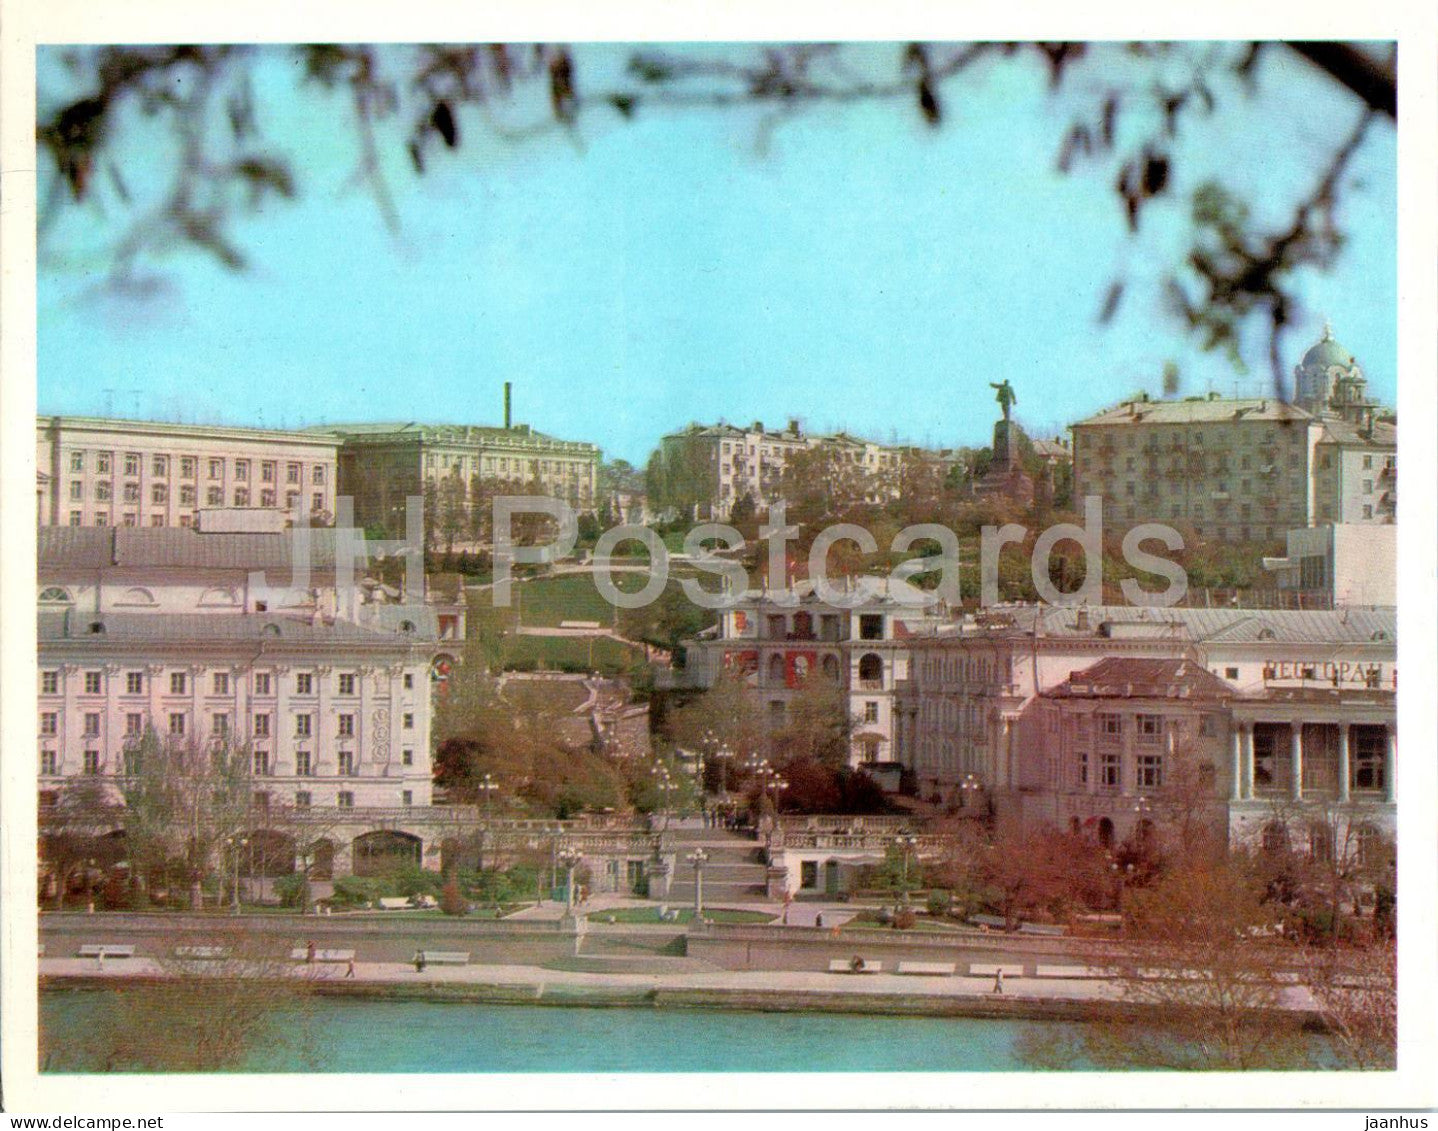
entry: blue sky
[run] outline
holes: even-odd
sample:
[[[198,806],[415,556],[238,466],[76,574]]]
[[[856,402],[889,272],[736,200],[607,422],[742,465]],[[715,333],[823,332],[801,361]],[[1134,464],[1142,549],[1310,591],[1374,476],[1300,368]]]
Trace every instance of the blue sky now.
[[[1256,339],[1248,377],[1191,344],[1162,306],[1157,281],[1187,245],[1183,196],[1212,175],[1272,216],[1308,186],[1358,113],[1351,98],[1295,58],[1266,64],[1251,102],[1222,87],[1223,110],[1179,140],[1174,194],[1129,237],[1104,163],[1059,176],[1053,158],[1074,110],[1105,84],[1134,77],[1087,62],[1057,97],[1034,60],[985,63],[945,85],[946,123],[931,131],[908,102],[817,108],[765,131],[753,111],[640,112],[632,122],[586,113],[575,138],[557,132],[523,142],[500,141],[465,117],[462,149],[415,178],[403,150],[401,125],[379,138],[402,222],[392,234],[368,194],[350,184],[355,142],[338,99],[294,84],[286,57],[276,50],[256,74],[266,140],[294,157],[301,198],[272,204],[234,229],[251,265],[237,275],[190,251],[145,263],[143,293],[107,286],[106,268],[125,213],[105,195],[60,217],[41,244],[38,401],[42,411],[289,426],[384,419],[497,423],[504,380],[515,382],[516,418],[560,437],[598,442],[609,456],[644,461],[661,434],[695,420],[785,422],[944,446],[985,441],[996,410],[989,382],[1009,378],[1018,392],[1017,417],[1045,433],[1143,387],[1157,394],[1165,361],[1179,363],[1185,392],[1266,390],[1269,375]],[[1350,238],[1332,272],[1304,277],[1302,321],[1287,338],[1293,364],[1330,318],[1336,336],[1359,357],[1380,400],[1396,399],[1396,132],[1380,121],[1357,156],[1339,220]],[[138,123],[127,137],[123,173],[136,200],[158,191],[166,138]],[[620,67],[629,49],[587,47],[579,49],[579,80],[597,83]],[[1131,283],[1119,319],[1105,328],[1094,321],[1110,279],[1121,270]],[[41,52],[41,109],[78,88]],[[890,65],[899,48],[875,45],[874,65]]]

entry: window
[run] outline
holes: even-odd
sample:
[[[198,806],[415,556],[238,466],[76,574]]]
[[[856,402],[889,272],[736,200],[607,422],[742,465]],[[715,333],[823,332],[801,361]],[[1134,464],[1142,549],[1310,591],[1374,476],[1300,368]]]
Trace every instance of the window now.
[[[402,717],[402,729],[408,730],[413,729],[414,723],[414,715],[411,713],[404,713]]]
[[[177,737],[185,736],[186,731],[186,715],[183,713],[171,713],[168,720],[169,726],[169,735]]]
[[[1138,742],[1149,745],[1158,743],[1162,736],[1162,720],[1161,716],[1145,714],[1137,715]]]
[[[96,695],[100,694],[102,690],[101,683],[101,673],[97,671],[88,671],[84,673],[84,693],[88,695]]]
[[[299,809],[305,809],[311,807],[312,803],[312,797],[310,791],[304,790],[295,792],[295,807]]]
[[[126,672],[126,694],[133,695],[138,695],[143,693],[144,685],[144,673],[136,671]]]
[[[253,716],[253,733],[256,738],[267,738],[271,735],[270,724],[270,715],[266,713],[258,713]]]
[[[196,477],[197,467],[197,461],[196,457],[190,456],[181,457],[180,464],[180,473],[182,478],[193,479]]]
[[[57,759],[55,751],[51,750],[46,750],[41,752],[41,757],[40,774],[48,776],[54,776],[57,772]]]
[[[270,688],[270,674],[267,672],[259,672],[254,674],[254,694],[267,696],[271,693]]]
[[[70,501],[82,501],[84,497],[84,486],[83,481],[75,480],[70,483]]]
[[[235,461],[235,480],[245,482],[249,481],[249,473],[250,465],[248,460],[240,459]]]
[[[1115,751],[1111,753],[1102,753],[1099,760],[1100,784],[1106,791],[1117,791],[1121,785],[1121,755]]]
[[[209,487],[206,493],[207,506],[217,507],[223,505],[223,493],[222,489],[215,487]]]
[[[112,486],[110,482],[106,481],[96,483],[95,496],[97,501],[109,502],[112,498]]]
[[[341,673],[338,678],[338,693],[343,696],[351,696],[355,694],[355,684],[356,678],[354,674],[350,673]]]
[[[1154,754],[1142,754],[1137,757],[1137,787],[1141,790],[1158,790],[1162,788],[1163,782],[1163,760],[1162,755]]]
[[[168,473],[168,461],[166,457],[161,455],[157,455],[152,458],[152,475],[155,477],[165,477]]]
[[[338,773],[342,776],[353,776],[355,772],[354,755],[352,751],[340,751],[338,754]]]
[[[312,775],[312,765],[310,752],[306,751],[296,751],[296,776],[307,777]]]
[[[864,723],[877,723],[879,716],[879,704],[874,701],[866,701],[864,704]]]
[[[301,465],[297,463],[289,463],[287,466],[286,480],[287,484],[297,485],[301,483]]]
[[[1362,490],[1363,494],[1370,495],[1373,493],[1373,479],[1364,479],[1362,482]]]
[[[406,789],[401,791],[401,804],[405,807],[410,807],[413,803],[413,791]]]
[[[1239,668],[1236,666],[1227,666],[1225,669],[1225,678],[1229,680],[1234,680],[1239,678]]]
[[[126,714],[125,719],[125,734],[130,737],[139,736],[143,731],[143,713],[131,712]]]
[[[217,672],[212,675],[213,685],[213,694],[218,695],[225,695],[229,694],[229,674],[225,672]]]
[[[324,495],[321,493],[314,493],[312,496],[312,511],[320,511],[324,509]]]
[[[179,672],[172,672],[170,678],[170,694],[184,694],[186,691],[186,677],[185,673]]]
[[[285,505],[287,510],[293,511],[299,506],[299,493],[294,491],[286,492],[286,503]]]
[[[1116,741],[1122,736],[1122,719],[1118,714],[1110,713],[1102,713],[1097,716],[1099,734],[1106,741]]]
[[[337,719],[339,737],[354,737],[354,723],[355,717],[353,714],[345,713],[339,715]]]
[[[247,507],[249,504],[250,494],[247,489],[240,488],[235,490],[234,501],[235,507]]]
[[[272,489],[262,489],[260,497],[260,505],[269,508],[273,508],[276,504],[276,492]]]
[[[138,453],[127,453],[124,458],[124,475],[132,477],[140,475],[140,464],[141,458]]]
[[[325,468],[321,465],[315,465],[312,470],[312,481],[313,485],[323,485],[325,482]]]
[[[83,726],[83,733],[87,736],[98,736],[100,733],[101,721],[101,715],[97,712],[88,712],[84,715]]]
[[[223,459],[210,459],[208,462],[208,478],[212,480],[219,480],[223,478]]]
[[[1372,456],[1370,455],[1364,455],[1362,458],[1362,468],[1367,471],[1373,467]]]
[[[84,471],[84,455],[83,451],[79,451],[70,453],[70,471],[78,473]]]
[[[312,694],[312,687],[313,679],[311,674],[307,673],[299,673],[296,677],[296,693],[302,695],[307,695]]]
[[[1352,789],[1358,791],[1377,791],[1385,788],[1384,761],[1386,741],[1385,728],[1375,726],[1355,726],[1351,729],[1352,755],[1350,772]]]
[[[40,733],[43,735],[48,735],[52,736],[58,733],[58,712],[43,712],[40,717]]]
[[[211,734],[216,739],[223,739],[227,738],[230,732],[230,719],[228,714],[224,713],[217,713],[212,718]]]
[[[354,794],[350,791],[338,791],[336,805],[340,808],[354,808]]]
[[[818,888],[818,861],[801,861],[801,888],[810,889]]]
[[[1081,787],[1086,787],[1089,781],[1089,751],[1080,749],[1077,754],[1076,777],[1076,784]]]
[[[85,750],[83,754],[83,773],[88,776],[94,776],[100,774],[100,762],[98,750]]]
[[[195,502],[196,494],[194,486],[190,485],[181,485],[179,493],[179,501],[182,506],[193,506]]]
[[[1373,509],[1372,505],[1365,504],[1363,507],[1363,518],[1370,519],[1373,517]]]
[[[49,670],[41,672],[41,694],[58,694],[58,671]]]
[[[861,614],[859,618],[860,639],[867,640],[883,640],[883,616],[879,614]]]
[[[311,732],[312,716],[308,714],[300,714],[295,716],[295,735],[298,737],[311,737]]]
[[[253,774],[256,776],[268,776],[270,772],[268,752],[263,750],[256,750],[253,755]]]
[[[151,517],[151,527],[162,527],[166,525],[164,514],[153,514]]]
[[[274,483],[276,475],[276,463],[273,461],[264,461],[261,465],[261,481],[265,483]]]
[[[406,690],[412,690],[414,685],[414,678],[412,673],[406,673],[403,677],[403,688]]]
[[[1213,715],[1202,715],[1199,721],[1199,735],[1203,737],[1212,737],[1216,732],[1216,721]]]
[[[403,766],[413,766],[413,749],[403,749],[401,760]]]

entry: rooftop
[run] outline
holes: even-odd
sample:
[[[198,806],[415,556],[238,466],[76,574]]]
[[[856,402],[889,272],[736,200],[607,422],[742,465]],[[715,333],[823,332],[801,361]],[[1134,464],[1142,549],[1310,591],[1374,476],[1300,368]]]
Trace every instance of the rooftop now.
[[[1201,665],[1185,659],[1148,659],[1112,657],[1102,660],[1080,671],[1074,671],[1064,683],[1046,693],[1047,697],[1068,698],[1174,698],[1215,700],[1232,696],[1232,688]]]
[[[1229,399],[1215,397],[1178,400],[1129,400],[1075,423],[1072,427],[1139,423],[1169,425],[1246,422],[1303,422],[1315,419],[1304,410],[1275,398],[1249,398]]]
[[[223,644],[227,643],[326,644],[337,643],[383,645],[433,644],[438,638],[437,621],[431,609],[412,607],[386,607],[386,615],[370,618],[363,624],[339,619],[313,622],[309,619],[269,615],[222,616],[199,614],[137,613],[82,613],[74,610],[42,611],[37,614],[37,632],[40,644],[83,640],[89,643]]]
[[[38,563],[41,574],[62,570],[86,570],[106,568],[160,569],[175,568],[242,570],[288,569],[307,560],[311,569],[334,570],[344,534],[350,544],[356,569],[367,563],[366,545],[361,532],[331,528],[296,528],[280,533],[203,533],[187,528],[107,527],[57,527],[44,527],[38,530]]]
[[[230,439],[250,439],[271,442],[306,443],[335,446],[340,442],[337,438],[325,435],[323,429],[290,430],[245,426],[168,422],[121,418],[62,415],[36,415],[37,428],[67,428],[122,433],[149,432],[163,435],[200,438],[218,435]]]

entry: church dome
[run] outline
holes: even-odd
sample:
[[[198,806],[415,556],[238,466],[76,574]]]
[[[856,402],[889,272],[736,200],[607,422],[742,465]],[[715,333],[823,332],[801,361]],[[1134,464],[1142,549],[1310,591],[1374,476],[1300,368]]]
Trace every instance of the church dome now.
[[[1324,336],[1318,343],[1311,347],[1303,357],[1302,364],[1304,368],[1323,370],[1335,365],[1345,368],[1352,368],[1357,364],[1353,355],[1332,337],[1330,328],[1325,327]]]

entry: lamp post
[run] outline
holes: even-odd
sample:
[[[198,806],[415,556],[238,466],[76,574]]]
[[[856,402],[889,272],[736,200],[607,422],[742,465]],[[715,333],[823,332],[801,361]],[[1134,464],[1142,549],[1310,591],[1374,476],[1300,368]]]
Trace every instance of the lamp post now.
[[[693,864],[695,876],[695,902],[694,919],[696,923],[702,922],[703,914],[703,868],[710,855],[701,847],[700,847],[686,857],[687,861]]]
[[[484,859],[488,828],[490,821],[490,810],[492,794],[499,789],[499,785],[487,771],[477,785],[478,790],[483,799],[483,807],[484,818],[480,832],[478,865],[480,871],[484,871]]]
[[[902,876],[901,880],[902,896],[902,902],[906,907],[909,902],[909,875],[910,853],[917,847],[918,839],[915,835],[905,832],[896,836],[895,843],[902,853]]]
[[[566,911],[569,916],[573,916],[575,907],[574,881],[575,871],[582,858],[578,850],[569,845],[558,852],[558,863],[565,868],[567,877],[566,894]]]
[[[248,838],[238,838],[231,837],[225,840],[231,851],[233,872],[232,913],[235,917],[240,914],[239,876],[240,872],[240,853],[249,843]]]
[[[663,828],[667,829],[669,811],[672,795],[679,787],[677,782],[672,781],[668,770],[663,764],[655,767],[653,771],[656,786],[660,794],[660,813]]]
[[[983,788],[975,774],[970,773],[965,775],[960,784],[961,800],[961,807],[967,810],[970,806],[970,799],[977,801],[979,791]]]
[[[95,910],[95,885],[94,872],[97,861],[93,858],[88,858],[85,877],[88,896],[87,913],[93,914]]]

